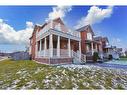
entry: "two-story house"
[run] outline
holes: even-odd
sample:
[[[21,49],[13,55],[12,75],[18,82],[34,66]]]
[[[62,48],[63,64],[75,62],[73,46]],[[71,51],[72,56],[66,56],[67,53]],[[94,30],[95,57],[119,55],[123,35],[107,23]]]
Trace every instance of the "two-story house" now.
[[[85,55],[81,54],[81,41],[80,32],[74,31],[72,31],[66,27],[62,20],[59,18],[58,18],[41,25],[35,25],[35,27],[31,38],[30,39],[30,47],[32,59],[33,59],[39,62],[52,64],[65,63],[72,63],[74,58],[76,60],[79,62],[83,62],[87,61],[83,58],[85,58]]]
[[[108,41],[106,37],[95,37],[95,35],[90,25],[85,26],[78,29],[74,31],[73,29],[73,31],[67,28],[66,26],[60,18],[57,18],[55,19],[45,23],[42,25],[35,25],[33,33],[30,39],[30,52],[32,59],[42,63],[55,64],[63,63],[67,63],[82,62],[82,63],[86,62],[87,57],[92,57],[94,52],[98,52],[100,56],[100,58],[105,51],[104,47],[106,47],[106,44]]]

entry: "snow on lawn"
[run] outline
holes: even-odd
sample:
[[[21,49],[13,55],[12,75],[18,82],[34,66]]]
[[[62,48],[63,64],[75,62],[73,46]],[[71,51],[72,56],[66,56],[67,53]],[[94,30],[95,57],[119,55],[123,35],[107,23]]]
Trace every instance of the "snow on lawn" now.
[[[48,65],[50,66],[40,64],[32,63],[31,62],[31,61],[27,61],[25,62],[23,67],[23,62],[22,64],[23,61],[20,63],[16,64],[12,63],[8,64],[10,66],[6,66],[6,71],[4,71],[4,65],[3,63],[0,67],[0,89],[127,89],[127,70],[123,69],[106,68],[93,65]],[[30,63],[28,65],[27,62],[28,62]],[[19,64],[21,65],[19,66],[18,64]]]
[[[87,83],[86,81],[84,82],[83,83],[84,86],[89,88],[89,87],[93,86],[92,87],[104,89],[127,89],[127,70],[121,69],[107,68],[101,67],[90,65],[60,65],[62,66],[57,66],[58,68],[62,67],[71,70],[69,71],[78,72],[79,76],[83,76],[87,78],[89,78],[89,82]]]

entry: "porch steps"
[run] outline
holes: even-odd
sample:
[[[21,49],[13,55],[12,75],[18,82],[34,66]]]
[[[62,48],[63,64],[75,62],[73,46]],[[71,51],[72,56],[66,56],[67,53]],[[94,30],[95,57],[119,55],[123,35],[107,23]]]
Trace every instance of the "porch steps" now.
[[[83,54],[79,55],[80,54],[72,50],[72,54],[71,52],[73,59],[73,63],[76,64],[85,64],[86,62],[86,55]]]

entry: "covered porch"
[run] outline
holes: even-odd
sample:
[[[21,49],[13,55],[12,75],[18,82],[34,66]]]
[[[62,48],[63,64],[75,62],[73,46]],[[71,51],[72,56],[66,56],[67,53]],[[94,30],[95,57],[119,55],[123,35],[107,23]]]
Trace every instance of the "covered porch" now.
[[[94,52],[96,52],[101,53],[102,51],[101,44],[98,42],[94,41],[86,40],[86,55],[88,56],[92,56]]]
[[[76,52],[81,52],[81,45],[80,41],[77,41],[73,39],[67,38],[61,36],[55,35],[51,35],[47,36],[44,38],[38,41],[37,42],[37,56],[35,57],[43,57],[58,58],[65,58],[72,57],[71,54],[72,56],[71,52],[72,50]]]

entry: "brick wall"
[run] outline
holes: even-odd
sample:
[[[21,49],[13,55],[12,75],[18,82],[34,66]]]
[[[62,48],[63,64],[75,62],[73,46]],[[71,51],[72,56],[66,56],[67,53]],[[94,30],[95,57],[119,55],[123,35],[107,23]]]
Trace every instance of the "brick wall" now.
[[[53,64],[66,64],[64,63],[70,64],[74,61],[73,60],[72,58],[36,58],[35,60],[42,63]]]
[[[80,32],[81,38],[81,51],[84,55],[86,52],[86,46],[85,41],[87,38],[87,32],[86,31],[82,31]]]
[[[32,59],[35,59],[35,57],[36,51],[35,53],[36,49],[36,43],[37,45],[36,40],[36,32],[39,31],[40,28],[37,26],[35,26],[32,36],[30,39],[31,44],[30,42],[31,46],[31,55]]]

